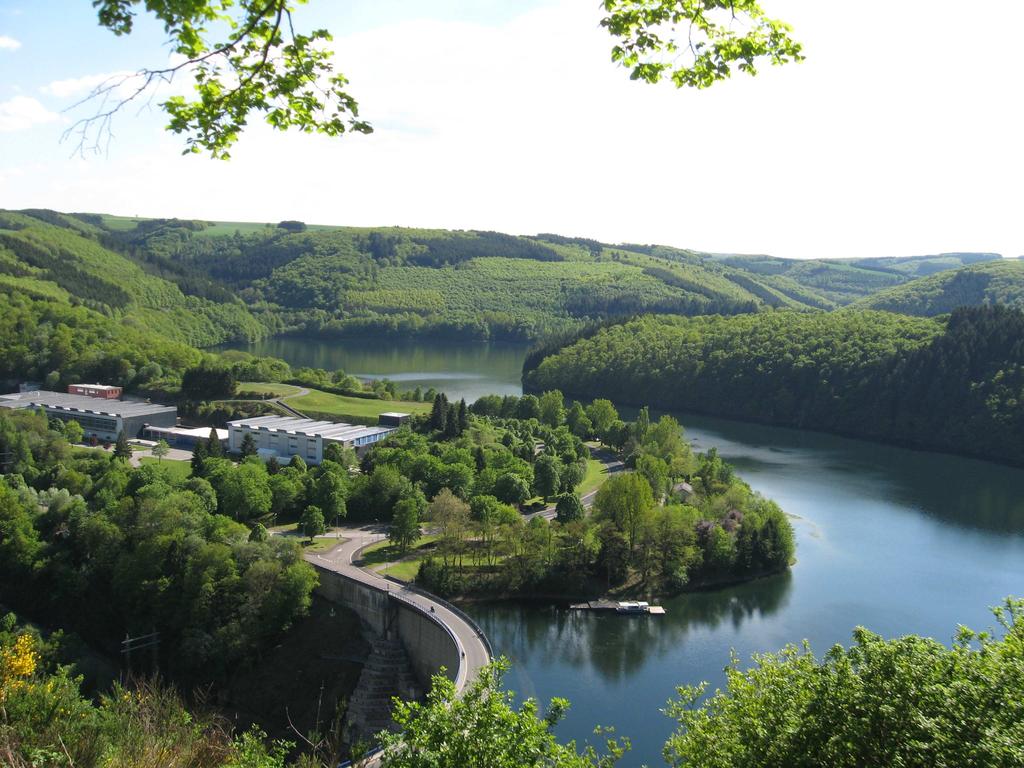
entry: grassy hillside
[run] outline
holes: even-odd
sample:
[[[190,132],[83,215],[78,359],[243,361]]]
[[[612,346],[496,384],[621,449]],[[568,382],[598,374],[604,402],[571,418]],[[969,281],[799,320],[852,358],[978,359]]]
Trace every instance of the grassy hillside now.
[[[878,293],[859,302],[858,306],[912,315],[931,316],[946,314],[959,307],[1001,304],[1024,309],[1024,260],[1002,260],[982,263],[917,279],[904,285]]]
[[[233,340],[252,340],[266,334],[266,330],[252,315],[243,303],[222,288],[215,297],[185,293],[180,285],[148,270],[127,256],[113,251],[103,244],[109,232],[86,219],[46,211],[0,212],[0,290],[24,293],[33,297],[84,306],[133,328],[158,334],[165,339],[201,346]]]

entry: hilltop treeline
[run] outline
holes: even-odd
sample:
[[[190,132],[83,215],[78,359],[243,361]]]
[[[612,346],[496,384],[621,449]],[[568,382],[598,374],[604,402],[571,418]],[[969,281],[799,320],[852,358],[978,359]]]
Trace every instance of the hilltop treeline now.
[[[1024,465],[1024,313],[1000,306],[957,309],[946,322],[875,312],[847,311],[824,314],[775,313],[733,317],[676,318],[646,317],[608,328],[545,359],[525,375],[527,385],[541,389],[560,387],[575,394],[784,425],[816,429]]]

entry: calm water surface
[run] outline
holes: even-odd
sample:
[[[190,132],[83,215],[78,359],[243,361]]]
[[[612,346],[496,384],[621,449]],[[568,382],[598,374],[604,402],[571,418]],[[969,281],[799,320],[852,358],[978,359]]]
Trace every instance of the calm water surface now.
[[[380,338],[325,340],[295,337],[276,337],[245,345],[229,345],[234,349],[280,358],[297,367],[313,367],[333,371],[340,369],[355,376],[369,378],[388,378],[399,384],[400,389],[433,388],[446,393],[450,400],[464,398],[470,402],[485,394],[521,394],[521,365],[529,345],[494,342],[454,342],[427,339],[419,340]]]
[[[851,628],[861,624],[885,636],[919,632],[948,642],[959,623],[982,629],[994,625],[987,608],[1008,595],[1024,595],[1024,471],[956,457],[911,451],[813,433],[680,415],[688,436],[701,451],[716,446],[754,488],[779,502],[795,519],[799,562],[790,573],[739,587],[666,600],[667,616],[646,618],[568,612],[547,606],[506,604],[471,606],[496,648],[515,662],[506,683],[523,696],[570,698],[573,709],[558,731],[561,738],[589,739],[596,724],[612,726],[635,743],[626,765],[661,765],[660,749],[673,724],[659,712],[679,684],[706,681],[719,686],[732,648],[741,659],[808,638],[819,653],[835,642],[849,643]],[[451,396],[473,398],[488,392],[518,393],[522,346],[379,340],[325,344],[298,339],[266,340],[251,350],[308,365],[445,389]]]
[[[910,451],[812,433],[682,415],[687,434],[700,450],[716,445],[755,489],[778,501],[795,518],[799,562],[788,574],[716,592],[685,595],[666,601],[667,616],[646,618],[574,613],[547,607],[500,604],[472,608],[497,650],[515,663],[507,684],[517,692],[545,700],[555,695],[568,697],[574,705],[558,734],[582,741],[590,738],[594,724],[610,725],[635,743],[626,765],[661,764],[660,750],[673,724],[659,712],[679,684],[707,681],[720,686],[731,648],[745,661],[752,655],[807,638],[819,653],[835,642],[849,642],[851,628],[861,624],[885,636],[920,633],[948,642],[959,623],[982,629],[995,624],[986,609],[1008,595],[1024,595],[1024,471],[948,456]]]

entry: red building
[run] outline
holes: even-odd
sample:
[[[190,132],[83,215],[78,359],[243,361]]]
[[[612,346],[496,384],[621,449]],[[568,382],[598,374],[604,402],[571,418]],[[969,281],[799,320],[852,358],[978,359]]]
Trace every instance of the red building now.
[[[113,400],[119,399],[122,394],[122,388],[116,386],[97,384],[72,384],[68,386],[68,394],[80,395],[104,399]]]

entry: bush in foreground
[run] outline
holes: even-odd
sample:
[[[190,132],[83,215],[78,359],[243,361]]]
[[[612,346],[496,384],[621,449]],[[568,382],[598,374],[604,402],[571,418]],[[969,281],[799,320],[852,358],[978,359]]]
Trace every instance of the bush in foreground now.
[[[950,649],[932,639],[910,636],[886,640],[862,628],[855,629],[852,648],[833,647],[819,663],[806,645],[755,657],[755,667],[744,671],[734,662],[727,671],[727,687],[702,700],[704,686],[678,688],[679,699],[670,703],[666,713],[678,720],[680,728],[666,743],[664,754],[669,765],[708,768],[815,767],[898,766],[905,768],[961,768],[972,766],[998,768],[1024,765],[1024,601],[1009,600],[994,612],[1006,635],[999,639],[961,627]]]

